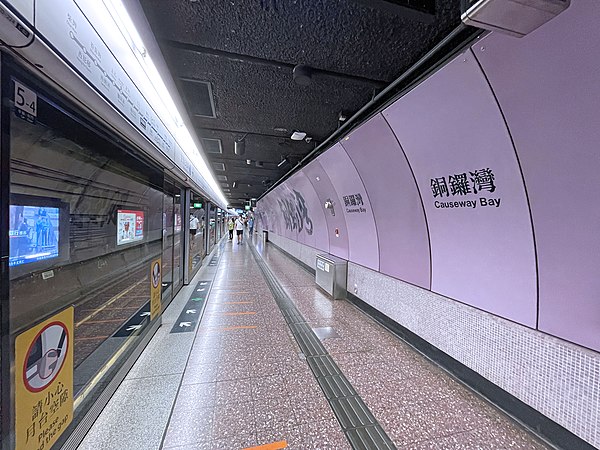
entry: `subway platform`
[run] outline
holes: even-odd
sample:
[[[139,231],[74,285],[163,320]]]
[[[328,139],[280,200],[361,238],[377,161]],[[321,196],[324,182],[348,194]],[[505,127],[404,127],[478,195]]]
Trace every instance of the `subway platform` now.
[[[163,324],[78,448],[83,449],[304,449],[541,449],[552,448],[466,387],[347,301],[330,299],[315,287],[314,276],[275,246],[247,238],[242,245],[223,239],[191,284],[182,290],[163,315]]]

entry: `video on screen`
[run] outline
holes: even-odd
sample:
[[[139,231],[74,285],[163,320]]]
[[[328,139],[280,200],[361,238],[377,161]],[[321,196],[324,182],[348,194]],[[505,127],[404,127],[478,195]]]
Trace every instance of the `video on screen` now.
[[[25,205],[10,205],[9,210],[9,241],[10,245],[9,260],[9,267],[50,259],[59,256],[59,235],[60,209],[55,207],[45,207]]]
[[[121,245],[137,241],[143,240],[144,236],[144,212],[131,210],[117,210],[117,245]]]

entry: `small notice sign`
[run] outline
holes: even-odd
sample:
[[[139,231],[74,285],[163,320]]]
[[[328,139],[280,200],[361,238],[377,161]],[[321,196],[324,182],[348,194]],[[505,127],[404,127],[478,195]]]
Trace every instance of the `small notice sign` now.
[[[74,308],[71,307],[17,336],[15,344],[15,429],[17,450],[41,450],[51,448],[73,419],[73,326]]]
[[[150,308],[150,316],[151,320],[160,315],[162,306],[161,303],[162,286],[161,282],[162,278],[162,273],[161,258],[152,261],[151,265],[150,274],[151,285]]]
[[[34,124],[37,116],[37,94],[32,90],[15,80],[14,83],[14,94],[15,114],[19,117]]]

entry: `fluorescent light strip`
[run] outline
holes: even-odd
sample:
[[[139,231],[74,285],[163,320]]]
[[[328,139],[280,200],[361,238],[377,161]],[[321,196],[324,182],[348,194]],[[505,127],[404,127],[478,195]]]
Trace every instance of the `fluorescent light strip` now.
[[[201,152],[188,129],[185,125],[181,115],[174,102],[171,94],[148,53],[142,40],[122,1],[123,0],[103,0],[102,4],[110,17],[97,10],[97,17],[102,18],[106,27],[100,28],[107,33],[111,33],[111,29],[116,27],[135,57],[143,74],[139,72],[131,75],[134,82],[143,92],[155,111],[165,111],[169,114],[161,118],[179,145],[202,176],[208,183],[223,204],[228,204],[218,184],[214,178]]]

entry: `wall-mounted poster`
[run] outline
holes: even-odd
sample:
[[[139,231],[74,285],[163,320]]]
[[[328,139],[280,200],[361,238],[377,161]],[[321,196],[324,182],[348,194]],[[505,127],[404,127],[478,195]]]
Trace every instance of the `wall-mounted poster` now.
[[[117,245],[121,245],[137,241],[143,240],[144,236],[144,211],[124,210],[117,210]]]

